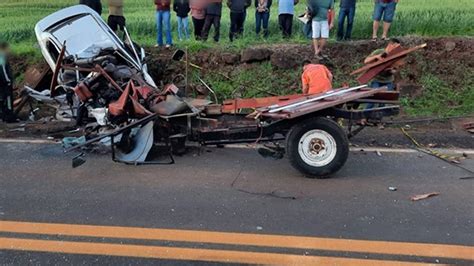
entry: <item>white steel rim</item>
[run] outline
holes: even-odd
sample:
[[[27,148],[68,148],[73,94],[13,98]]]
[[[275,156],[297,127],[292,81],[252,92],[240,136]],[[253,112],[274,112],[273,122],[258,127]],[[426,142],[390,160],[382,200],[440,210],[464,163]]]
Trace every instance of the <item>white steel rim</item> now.
[[[316,167],[320,167],[325,166],[332,162],[336,155],[337,151],[337,147],[336,142],[332,135],[325,131],[321,130],[310,130],[303,135],[300,139],[298,145],[298,151],[301,158],[305,163],[311,166]]]

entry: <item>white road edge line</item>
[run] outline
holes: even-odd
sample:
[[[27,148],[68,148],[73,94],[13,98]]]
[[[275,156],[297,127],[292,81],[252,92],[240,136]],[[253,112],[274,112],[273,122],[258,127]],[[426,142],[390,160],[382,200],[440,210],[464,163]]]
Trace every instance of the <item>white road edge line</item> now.
[[[376,147],[350,147],[350,152],[370,152],[391,153],[419,153],[419,151],[415,149],[405,148],[398,148]],[[4,138],[0,138],[0,143],[23,144],[60,144],[60,141],[49,140],[37,139],[20,139]],[[440,148],[438,149],[434,148],[432,149],[442,153],[451,154],[461,154],[474,155],[474,149],[450,149]],[[230,148],[251,149],[255,148],[255,144],[230,144],[225,146],[226,148]]]

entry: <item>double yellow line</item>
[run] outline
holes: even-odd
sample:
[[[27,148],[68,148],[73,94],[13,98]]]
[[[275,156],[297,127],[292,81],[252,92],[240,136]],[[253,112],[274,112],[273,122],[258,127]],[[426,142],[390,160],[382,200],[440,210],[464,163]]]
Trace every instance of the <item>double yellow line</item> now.
[[[128,239],[200,243],[228,245],[296,249],[347,252],[441,258],[467,260],[474,260],[474,247],[457,245],[357,240],[294,236],[259,234],[233,233],[204,231],[161,229],[129,227],[39,223],[7,221],[0,221],[0,232],[27,234]],[[308,256],[289,254],[226,250],[170,247],[145,245],[101,243],[71,241],[43,240],[8,237],[0,237],[0,249],[77,254],[120,256],[180,260],[263,264],[282,265],[309,265],[322,264],[345,265],[402,265],[408,263],[395,261],[317,256]]]

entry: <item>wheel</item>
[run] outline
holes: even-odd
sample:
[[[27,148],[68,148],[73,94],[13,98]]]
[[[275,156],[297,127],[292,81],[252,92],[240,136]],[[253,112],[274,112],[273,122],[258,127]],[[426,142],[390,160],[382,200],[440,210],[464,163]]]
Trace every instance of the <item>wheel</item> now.
[[[326,118],[319,117],[305,120],[293,126],[287,135],[286,151],[292,166],[301,172],[307,177],[312,178],[328,178],[332,174],[338,171],[345,163],[348,157],[349,151],[349,144],[347,136],[342,128],[338,124],[331,120]]]

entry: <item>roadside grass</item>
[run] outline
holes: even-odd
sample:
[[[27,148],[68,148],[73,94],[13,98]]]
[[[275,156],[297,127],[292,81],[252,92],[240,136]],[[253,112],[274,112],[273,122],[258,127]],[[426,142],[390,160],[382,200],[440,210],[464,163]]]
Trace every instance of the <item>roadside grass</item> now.
[[[395,20],[391,30],[391,36],[401,36],[414,35],[430,37],[443,36],[474,36],[474,28],[471,23],[474,19],[474,0],[402,0],[398,6]],[[28,58],[28,62],[35,63],[42,59],[34,34],[34,26],[42,18],[62,8],[77,4],[79,0],[0,0],[0,39],[10,42],[14,53]],[[414,99],[403,98],[402,103],[405,113],[411,116],[423,116],[427,115],[446,116],[474,113],[474,74],[462,69],[457,70],[466,72],[458,88],[453,89],[450,82],[444,77],[433,75],[428,69],[420,81],[424,92]],[[207,73],[205,79],[213,88],[220,88],[217,92],[219,98],[269,96],[261,90],[267,90],[276,94],[290,94],[300,90],[300,69],[280,71],[272,68],[269,62],[259,64],[255,64],[250,68],[236,68],[229,73],[233,80],[232,83],[220,74]],[[248,11],[244,37],[232,43],[228,41],[229,17],[228,8],[224,6],[221,29],[221,41],[217,44],[212,41],[199,42],[192,39],[180,42],[176,40],[176,31],[177,23],[173,12],[172,19],[174,43],[180,48],[188,48],[190,52],[196,52],[203,49],[216,48],[220,50],[237,51],[252,45],[283,43],[310,44],[302,32],[303,24],[294,19],[294,36],[288,40],[282,39],[278,27],[277,1],[274,1],[270,21],[270,38],[266,39],[255,36],[255,21],[253,4]],[[156,42],[155,15],[153,2],[149,0],[127,0],[125,10],[128,27],[133,39],[144,46],[153,46]],[[353,36],[354,39],[368,39],[371,33],[371,16],[373,8],[373,0],[358,0]],[[345,75],[338,69],[334,69],[334,87],[340,87],[344,81],[337,78]],[[300,4],[296,5],[296,14],[304,13],[304,0],[300,0]],[[107,17],[107,6],[104,5],[103,19]],[[332,30],[330,42],[334,40],[335,30]],[[22,80],[21,74],[17,80]]]
[[[474,73],[465,72],[465,77],[460,88],[455,90],[444,81],[438,77],[431,74],[427,74],[422,77],[421,83],[423,87],[422,95],[413,99],[405,98],[402,99],[402,104],[406,113],[411,116],[432,116],[447,117],[474,113]]]
[[[395,20],[391,32],[393,36],[417,35],[422,36],[474,36],[474,30],[472,26],[474,5],[474,1],[470,0],[402,0],[398,6]],[[76,4],[78,0],[1,0],[0,5],[0,39],[6,40],[12,43],[13,51],[18,54],[27,54],[33,52],[40,53],[35,45],[34,26],[43,17],[59,9]],[[249,8],[245,29],[245,37],[233,43],[228,41],[229,19],[229,13],[228,8],[224,6],[221,30],[221,41],[218,45],[210,41],[205,43],[194,41],[177,42],[175,33],[177,25],[174,13],[172,17],[172,23],[174,40],[178,47],[187,46],[191,51],[218,46],[233,49],[237,49],[257,44],[289,42],[294,43],[308,43],[302,32],[302,23],[294,19],[294,36],[289,40],[283,40],[279,34],[278,25],[278,15],[277,0],[271,10],[270,27],[271,37],[267,40],[255,37],[255,24],[254,7]],[[153,46],[156,41],[154,2],[147,0],[127,0],[125,10],[129,30],[136,41],[147,46]],[[373,9],[373,0],[358,0],[357,9],[353,34],[353,39],[366,39],[370,37],[371,31],[371,17]],[[302,0],[296,7],[296,14],[303,13],[306,1]],[[107,16],[107,6],[104,5],[103,18]]]

